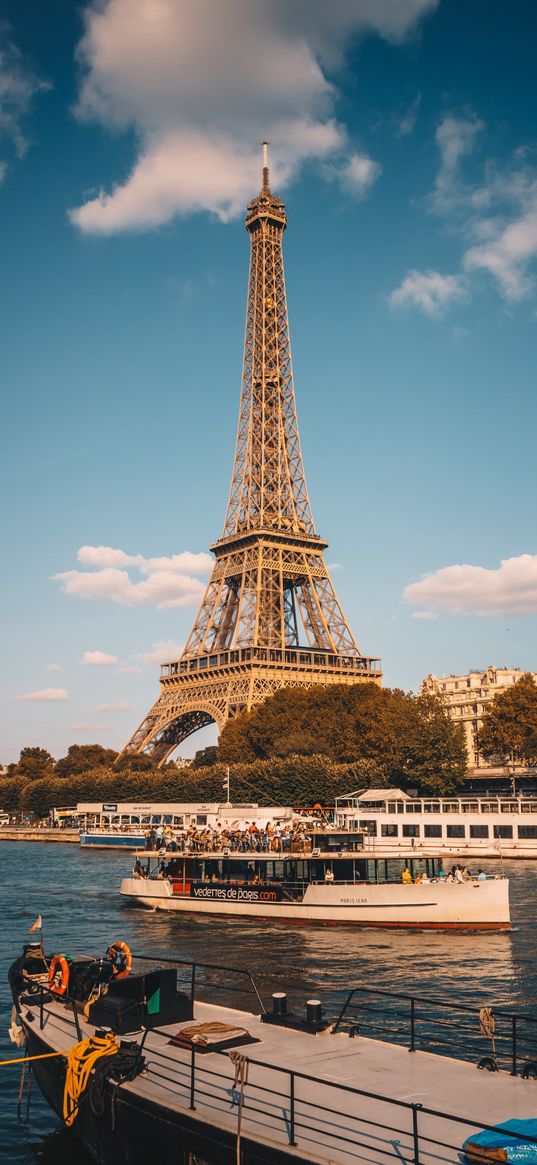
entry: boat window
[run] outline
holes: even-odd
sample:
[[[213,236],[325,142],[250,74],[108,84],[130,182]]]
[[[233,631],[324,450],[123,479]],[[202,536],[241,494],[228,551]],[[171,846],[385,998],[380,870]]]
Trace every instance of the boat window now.
[[[417,802],[406,802],[406,813],[422,813],[422,805],[421,800]]]
[[[489,838],[489,825],[470,825],[469,829],[470,831],[470,838],[474,839],[485,838]]]
[[[175,826],[182,827],[184,824],[184,819],[183,817],[178,815],[174,815],[173,818],[173,825]]]
[[[528,839],[537,838],[537,826],[531,825],[522,825],[518,827],[518,839]]]
[[[478,802],[461,802],[462,813],[477,813],[479,809]]]
[[[153,814],[151,818],[152,824],[157,825],[161,823],[161,815],[159,814]]]
[[[458,801],[447,801],[443,803],[442,808],[443,813],[456,813],[460,812],[459,805]]]
[[[166,825],[171,825],[172,823],[172,816],[170,815],[163,815],[162,819],[162,823]]]
[[[493,813],[498,811],[498,807],[497,802],[493,801],[484,801],[480,803],[480,809],[481,813]]]
[[[384,810],[391,814],[395,814],[397,811],[397,803],[393,801],[389,801],[383,806]]]
[[[141,819],[141,824],[144,825],[150,825],[151,821],[151,819],[149,815],[144,815]]]
[[[394,823],[381,824],[381,837],[391,837],[398,836],[398,825]]]
[[[518,803],[514,801],[501,802],[500,809],[502,813],[514,813],[518,812]]]
[[[403,824],[402,831],[404,837],[419,837],[420,833],[420,826],[417,824]]]
[[[465,838],[465,826],[457,824],[448,824],[446,828],[446,834],[447,838]]]
[[[207,825],[207,814],[197,814],[196,817],[196,824],[199,826],[203,825]]]
[[[440,806],[440,802],[426,802],[423,807],[425,812],[434,813],[439,813],[441,810]]]
[[[377,822],[374,820],[360,820],[359,827],[366,835],[373,836],[377,836]]]
[[[494,837],[500,839],[511,839],[513,836],[513,827],[505,825],[497,825],[493,825]]]
[[[427,838],[442,838],[442,826],[439,824],[425,824],[424,829],[424,836]]]
[[[400,801],[396,801],[397,813],[399,814],[403,814],[405,810],[405,807],[404,802]]]

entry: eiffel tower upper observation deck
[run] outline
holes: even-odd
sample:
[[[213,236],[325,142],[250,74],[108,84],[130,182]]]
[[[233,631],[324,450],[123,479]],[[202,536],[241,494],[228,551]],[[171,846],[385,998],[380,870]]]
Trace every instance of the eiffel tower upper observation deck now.
[[[150,752],[161,763],[188,735],[214,721],[221,730],[226,720],[260,702],[282,687],[381,682],[380,660],[363,656],[345,619],[334,590],[323,555],[328,544],[316,535],[304,474],[296,414],[282,249],[286,218],[284,203],[270,191],[267,146],[264,142],[262,190],[247,208],[246,223],[251,245],[242,386],[237,440],[228,507],[222,536],[211,548],[216,560],[201,606],[179,661],[162,665],[160,696],[126,746],[124,752]]]

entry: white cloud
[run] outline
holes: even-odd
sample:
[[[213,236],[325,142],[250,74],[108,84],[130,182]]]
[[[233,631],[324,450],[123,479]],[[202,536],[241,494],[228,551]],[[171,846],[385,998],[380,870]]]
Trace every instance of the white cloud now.
[[[49,672],[56,672],[62,670],[61,665],[55,663],[51,663],[46,666],[46,670]]]
[[[69,694],[64,688],[49,688],[22,694],[15,696],[15,700],[21,702],[48,702],[65,701],[69,699]]]
[[[336,168],[335,173],[341,183],[342,187],[357,197],[363,197],[382,172],[380,164],[365,154],[354,153],[340,166]]]
[[[460,184],[460,163],[473,152],[478,135],[484,127],[484,123],[475,117],[460,118],[450,115],[446,115],[436,130],[436,139],[440,152],[440,166],[437,175],[432,203],[435,210],[443,212],[451,208],[461,195]]]
[[[517,148],[508,163],[499,164],[491,159],[485,160],[479,180],[463,180],[461,163],[473,153],[485,124],[474,115],[461,117],[450,114],[444,117],[436,132],[436,138],[440,153],[440,163],[434,190],[428,201],[430,209],[447,217],[450,227],[459,231],[464,240],[462,266],[469,277],[484,271],[494,277],[500,294],[509,302],[518,302],[531,296],[535,287],[530,265],[537,255],[537,168],[531,163],[535,150],[524,147]]]
[[[334,119],[338,92],[323,70],[328,66],[332,76],[343,63],[346,49],[359,34],[375,33],[394,42],[403,40],[438,0],[333,0],[329,6],[305,0],[271,0],[270,4],[246,0],[138,0],[92,0],[86,11],[86,30],[78,50],[82,73],[77,115],[82,119],[98,122],[115,131],[135,130],[138,149],[131,173],[109,191],[102,191],[71,212],[71,220],[84,232],[105,234],[127,229],[143,229],[169,221],[176,214],[208,210],[225,220],[239,212],[260,182],[258,140],[264,134],[273,141],[271,168],[275,187],[281,190],[309,159],[337,159],[347,146],[347,128]],[[353,183],[362,193],[373,179],[360,177],[355,168]]]
[[[178,660],[184,647],[173,640],[155,642],[151,651],[143,654],[142,657],[146,663],[159,666],[164,663],[173,662]]]
[[[97,650],[95,651],[85,651],[83,657],[80,661],[81,665],[86,666],[110,666],[118,663],[118,659],[116,656]]]
[[[134,706],[124,701],[119,701],[114,703],[97,705],[94,711],[97,713],[110,713],[128,711],[132,711]]]
[[[505,298],[514,301],[519,301],[526,298],[531,294],[534,284],[527,271],[528,262],[537,255],[537,185],[527,212],[504,226],[500,220],[497,225],[497,234],[493,235],[493,224],[487,223],[490,236],[488,240],[468,249],[464,257],[464,267],[469,271],[480,269],[489,271],[496,279]]]
[[[467,293],[464,283],[463,277],[455,275],[444,275],[432,270],[421,272],[417,270],[411,270],[401,283],[400,287],[391,292],[389,299],[392,306],[406,308],[412,307],[420,310],[430,317],[439,318],[451,304],[466,298]]]
[[[196,575],[208,575],[214,561],[208,553],[195,554],[187,551],[167,557],[146,558],[141,555],[130,555],[120,549],[102,546],[98,547],[84,546],[78,552],[78,561],[84,566],[98,568],[93,570],[69,570],[52,576],[53,580],[60,582],[65,593],[85,598],[111,602],[130,607],[146,604],[152,604],[159,608],[179,607],[198,604],[202,596],[204,585]],[[142,575],[141,579],[133,581],[129,573],[132,568]]]
[[[38,79],[24,60],[18,47],[9,39],[5,25],[0,25],[0,143],[8,148],[19,159],[25,156],[29,144],[22,127],[24,120],[30,112],[34,97],[39,93],[50,88],[49,84]],[[0,164],[0,185],[5,177],[7,170],[7,163],[3,160]]]
[[[501,561],[499,568],[493,569],[467,564],[453,565],[438,570],[407,586],[404,592],[405,599],[412,603],[423,604],[435,611],[447,611],[451,613],[471,613],[481,615],[524,615],[537,613],[537,555],[525,554]]]

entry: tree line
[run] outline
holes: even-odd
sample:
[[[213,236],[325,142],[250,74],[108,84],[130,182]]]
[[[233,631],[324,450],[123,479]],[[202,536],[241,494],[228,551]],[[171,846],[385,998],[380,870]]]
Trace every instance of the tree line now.
[[[55,760],[47,750],[37,747],[23,748],[18,762],[10,767],[0,783],[0,809],[45,815],[51,807],[86,801],[223,801],[228,766],[232,801],[298,805],[331,804],[336,797],[358,788],[396,786],[445,796],[462,787],[468,762],[462,726],[449,719],[440,698],[428,694],[418,695],[365,683],[364,685],[282,689],[264,703],[226,723],[217,746],[201,750],[189,767],[177,767],[173,761],[156,770],[150,756],[134,754],[118,759],[116,751],[97,745],[72,745],[65,756]],[[537,765],[537,687],[530,675],[524,675],[513,687],[497,695],[484,716],[479,742],[482,755]]]

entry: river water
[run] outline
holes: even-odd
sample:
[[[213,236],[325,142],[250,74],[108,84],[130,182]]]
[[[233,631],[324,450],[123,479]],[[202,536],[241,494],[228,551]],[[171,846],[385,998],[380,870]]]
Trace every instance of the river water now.
[[[513,928],[511,932],[468,934],[279,926],[251,921],[158,914],[127,906],[118,896],[119,883],[133,861],[124,853],[82,851],[75,845],[0,842],[1,927],[0,932],[0,1060],[19,1055],[7,1038],[11,1004],[6,977],[9,965],[27,940],[28,928],[40,912],[43,918],[46,951],[64,950],[103,953],[115,939],[123,939],[135,950],[250,969],[265,998],[274,990],[284,990],[300,1001],[317,992],[334,1005],[343,987],[365,985],[485,1005],[497,1004],[537,1012],[537,862],[504,862],[504,868],[509,877]],[[44,1103],[34,1082],[29,1120],[16,1120],[20,1068],[2,1067],[0,1071],[0,1159],[10,1164],[92,1165],[89,1159]],[[500,871],[498,862],[482,863],[488,872]]]

